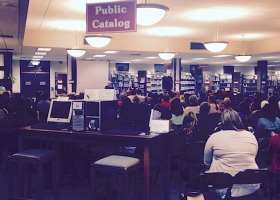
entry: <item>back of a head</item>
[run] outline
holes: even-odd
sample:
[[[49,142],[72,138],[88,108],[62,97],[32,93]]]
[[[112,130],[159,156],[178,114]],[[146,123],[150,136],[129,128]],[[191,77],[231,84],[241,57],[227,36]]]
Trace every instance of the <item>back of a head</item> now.
[[[49,98],[49,94],[47,93],[42,93],[41,96],[41,100],[48,100]]]
[[[270,104],[265,104],[265,106],[263,108],[264,117],[269,120],[271,121],[275,121],[277,114],[277,109],[275,109],[275,108],[272,104],[268,103]]]
[[[200,105],[199,115],[201,116],[204,115],[204,116],[209,114],[210,108],[210,104],[207,102],[202,102]]]
[[[221,115],[221,119],[222,129],[225,130],[239,130],[244,129],[243,126],[241,119],[236,111],[231,109],[227,109],[223,111]]]
[[[276,96],[272,95],[273,96],[269,96],[268,100],[269,104],[276,108],[277,106],[278,108],[278,100]]]
[[[182,115],[183,113],[183,108],[181,104],[179,99],[177,98],[176,98],[171,102],[171,106],[170,110],[171,108],[171,113],[177,116]]]
[[[191,95],[189,98],[189,103],[192,105],[197,106],[198,100],[196,95]]]
[[[164,94],[162,98],[163,101],[165,102],[169,102],[170,100],[170,96],[168,94]]]
[[[136,92],[136,94],[141,95],[142,95],[142,90],[141,89],[137,89]]]
[[[208,98],[210,102],[208,103],[216,103],[216,97],[214,95],[210,95]]]

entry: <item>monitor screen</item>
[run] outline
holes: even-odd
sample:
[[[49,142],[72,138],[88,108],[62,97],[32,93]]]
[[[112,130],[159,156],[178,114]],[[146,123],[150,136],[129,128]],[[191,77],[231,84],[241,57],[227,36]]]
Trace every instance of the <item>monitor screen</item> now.
[[[154,64],[154,71],[158,73],[166,73],[167,69],[164,65],[165,64]]]
[[[224,74],[233,74],[234,72],[234,66],[223,66],[223,70]]]
[[[48,118],[47,121],[50,122],[55,122],[70,123],[72,114],[72,101],[59,101],[55,99],[52,99],[48,114]]]
[[[129,63],[116,63],[116,70],[119,71],[123,71],[128,72],[129,70]]]

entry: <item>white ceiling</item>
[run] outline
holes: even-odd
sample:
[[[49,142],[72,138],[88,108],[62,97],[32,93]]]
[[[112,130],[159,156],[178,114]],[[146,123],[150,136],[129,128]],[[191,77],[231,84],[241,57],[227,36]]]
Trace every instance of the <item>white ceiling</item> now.
[[[85,12],[87,3],[95,2],[90,0],[30,0],[29,3],[26,25],[24,30],[23,43],[20,42],[21,36],[18,36],[19,42],[16,44],[5,37],[6,47],[3,41],[0,42],[0,48],[9,48],[14,49],[14,59],[30,59],[34,54],[37,47],[50,47],[54,48],[41,60],[61,61],[65,61],[67,56],[66,49],[76,46],[76,39],[75,32],[78,31],[77,42],[77,47],[84,48],[88,51],[81,59],[107,60],[114,62],[128,62],[142,64],[162,63],[167,61],[160,60],[157,54],[165,49],[165,41],[167,37],[168,50],[177,53],[176,57],[182,58],[183,64],[204,64],[217,65],[256,66],[257,60],[268,60],[270,66],[280,66],[280,44],[280,0],[226,0],[151,0],[150,3],[155,3],[162,4],[169,7],[169,11],[161,22],[153,26],[147,27],[137,26],[137,32],[123,33],[103,33],[107,35],[114,37],[109,45],[101,49],[95,49],[89,46],[83,44],[83,38],[86,34],[85,28],[86,18]],[[19,20],[14,16],[9,16],[17,9],[23,9],[16,3],[24,0],[0,0],[0,14],[1,18],[0,23],[3,34],[12,34],[7,31],[20,32]],[[218,28],[219,40],[228,41],[229,43],[228,47],[220,53],[211,53],[206,50],[190,50],[190,42],[204,42],[213,40],[215,23],[216,19]],[[245,53],[253,55],[253,57],[248,63],[239,63],[234,59],[234,55],[243,53],[242,35],[245,35]],[[93,56],[97,54],[102,54],[107,50],[116,50],[120,52],[111,55],[107,54],[102,58],[94,58]],[[223,58],[212,57],[221,54],[231,55]],[[10,23],[7,23],[8,17],[14,20]],[[158,58],[149,59],[145,58],[150,56]],[[142,4],[143,0],[137,2]]]

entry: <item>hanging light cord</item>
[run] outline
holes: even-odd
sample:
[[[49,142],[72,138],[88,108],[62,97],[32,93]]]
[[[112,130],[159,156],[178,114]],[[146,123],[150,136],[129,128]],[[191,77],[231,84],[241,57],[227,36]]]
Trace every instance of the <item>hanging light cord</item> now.
[[[218,38],[218,22],[216,18],[215,22],[214,31],[214,41],[219,41]]]
[[[243,55],[245,55],[245,46],[244,39],[244,35],[242,35],[243,39]]]

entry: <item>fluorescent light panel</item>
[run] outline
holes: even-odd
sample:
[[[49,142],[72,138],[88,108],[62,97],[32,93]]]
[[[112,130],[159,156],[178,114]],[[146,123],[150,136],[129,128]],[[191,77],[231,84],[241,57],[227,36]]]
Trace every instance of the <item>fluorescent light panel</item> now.
[[[103,53],[108,54],[114,54],[120,52],[118,51],[106,51]]]
[[[37,51],[46,51],[47,52],[51,50],[51,48],[37,48]]]
[[[42,55],[43,56],[47,54],[47,52],[35,52],[35,55]]]

